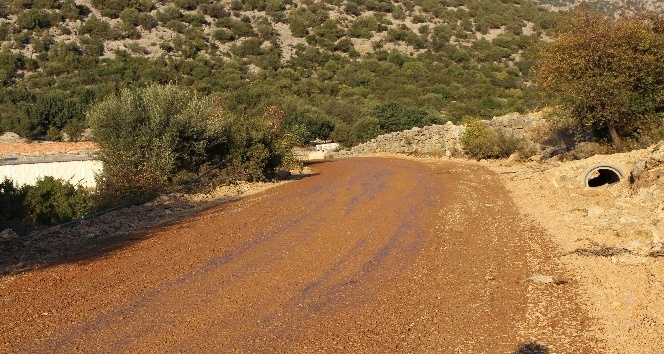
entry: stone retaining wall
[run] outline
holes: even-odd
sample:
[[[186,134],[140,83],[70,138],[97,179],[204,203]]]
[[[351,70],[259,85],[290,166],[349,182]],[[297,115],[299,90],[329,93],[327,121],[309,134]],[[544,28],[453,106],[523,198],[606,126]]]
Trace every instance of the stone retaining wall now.
[[[441,125],[434,125],[381,135],[365,143],[356,146],[350,149],[332,153],[336,157],[359,156],[382,152],[412,154],[434,156],[445,156],[450,157],[460,154],[463,150],[459,140],[465,129],[465,125],[456,125],[451,122]],[[514,137],[530,140],[543,122],[541,113],[522,114],[514,113],[503,116],[497,117],[485,122],[493,128]]]

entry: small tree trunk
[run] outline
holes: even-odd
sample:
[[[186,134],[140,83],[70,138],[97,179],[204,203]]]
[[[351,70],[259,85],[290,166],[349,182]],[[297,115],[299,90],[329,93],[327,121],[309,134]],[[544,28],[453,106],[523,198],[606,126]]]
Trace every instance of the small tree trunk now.
[[[615,126],[613,124],[609,124],[608,129],[609,127],[609,132],[614,146],[617,151],[621,151],[623,150],[623,146],[622,141],[616,130]]]

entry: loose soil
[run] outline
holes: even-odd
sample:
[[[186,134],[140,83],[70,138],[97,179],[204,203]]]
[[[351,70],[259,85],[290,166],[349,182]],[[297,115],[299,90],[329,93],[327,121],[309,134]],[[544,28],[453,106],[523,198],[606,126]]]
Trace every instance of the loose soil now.
[[[555,246],[552,255],[557,263],[577,277],[583,301],[598,327],[598,336],[605,345],[605,353],[660,353],[664,339],[664,190],[664,178],[639,187],[629,183],[630,173],[638,162],[655,156],[662,160],[664,148],[652,147],[621,154],[597,155],[583,160],[566,162],[524,163],[496,162],[489,164],[499,175],[521,211],[539,224]],[[594,188],[585,187],[580,178],[588,167],[607,163],[623,170],[624,178],[620,183]]]
[[[56,142],[32,143],[22,142],[20,143],[0,143],[0,157],[4,156],[15,155],[44,154],[82,152],[90,152],[98,149],[98,145],[93,142]]]
[[[546,232],[517,208],[497,174],[478,164],[446,161],[423,162],[381,158],[359,158],[319,163],[308,177],[238,200],[211,207],[177,222],[112,239],[102,251],[88,252],[0,278],[0,352],[398,352],[511,353],[520,343],[537,341],[554,353],[602,353],[579,295],[579,281],[555,260],[555,247]]]

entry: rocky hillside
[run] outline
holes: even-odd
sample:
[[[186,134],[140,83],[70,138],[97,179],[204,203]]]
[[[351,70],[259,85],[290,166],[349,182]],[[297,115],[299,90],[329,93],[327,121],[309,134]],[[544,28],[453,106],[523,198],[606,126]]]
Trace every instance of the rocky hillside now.
[[[164,1],[116,1],[83,0],[47,1],[14,1],[4,7],[1,34],[4,48],[32,58],[48,50],[51,45],[59,42],[76,43],[86,52],[104,57],[111,57],[120,53],[155,58],[162,56],[193,57],[202,54],[229,58],[255,56],[262,52],[272,52],[282,62],[289,60],[296,52],[312,47],[353,57],[386,49],[395,49],[412,55],[431,50],[439,50],[446,44],[469,46],[481,39],[492,39],[505,34],[522,35],[541,34],[552,27],[555,17],[528,1],[509,1],[500,2],[480,0],[462,1],[329,1],[220,1],[186,0]],[[252,62],[256,66],[265,68],[268,63]]]
[[[591,0],[587,1],[577,0],[536,0],[537,3],[552,9],[559,10],[566,10],[574,7],[584,2],[591,8],[607,13],[617,14],[626,12],[631,13],[647,11],[664,11],[664,3],[660,0]]]
[[[15,0],[0,4],[0,120],[0,132],[13,131],[25,137],[53,139],[78,136],[86,127],[85,112],[90,104],[124,88],[171,82],[189,87],[202,94],[212,94],[225,113],[241,116],[257,116],[275,120],[306,139],[332,139],[351,146],[387,132],[470,117],[489,118],[511,112],[526,112],[542,105],[530,80],[530,69],[540,41],[552,36],[560,15],[528,0],[447,0],[443,1],[413,0],[290,1],[126,0]]]

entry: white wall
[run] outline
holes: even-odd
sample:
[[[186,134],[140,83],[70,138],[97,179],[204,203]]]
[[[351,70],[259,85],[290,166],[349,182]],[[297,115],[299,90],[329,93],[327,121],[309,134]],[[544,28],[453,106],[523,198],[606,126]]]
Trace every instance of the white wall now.
[[[26,184],[31,185],[35,184],[38,178],[46,176],[50,176],[68,181],[74,184],[79,183],[86,187],[91,188],[95,186],[95,174],[101,172],[103,165],[101,161],[91,160],[79,161],[57,162],[27,164],[7,165],[0,166],[0,180],[7,178],[13,180],[15,184],[22,185]]]

